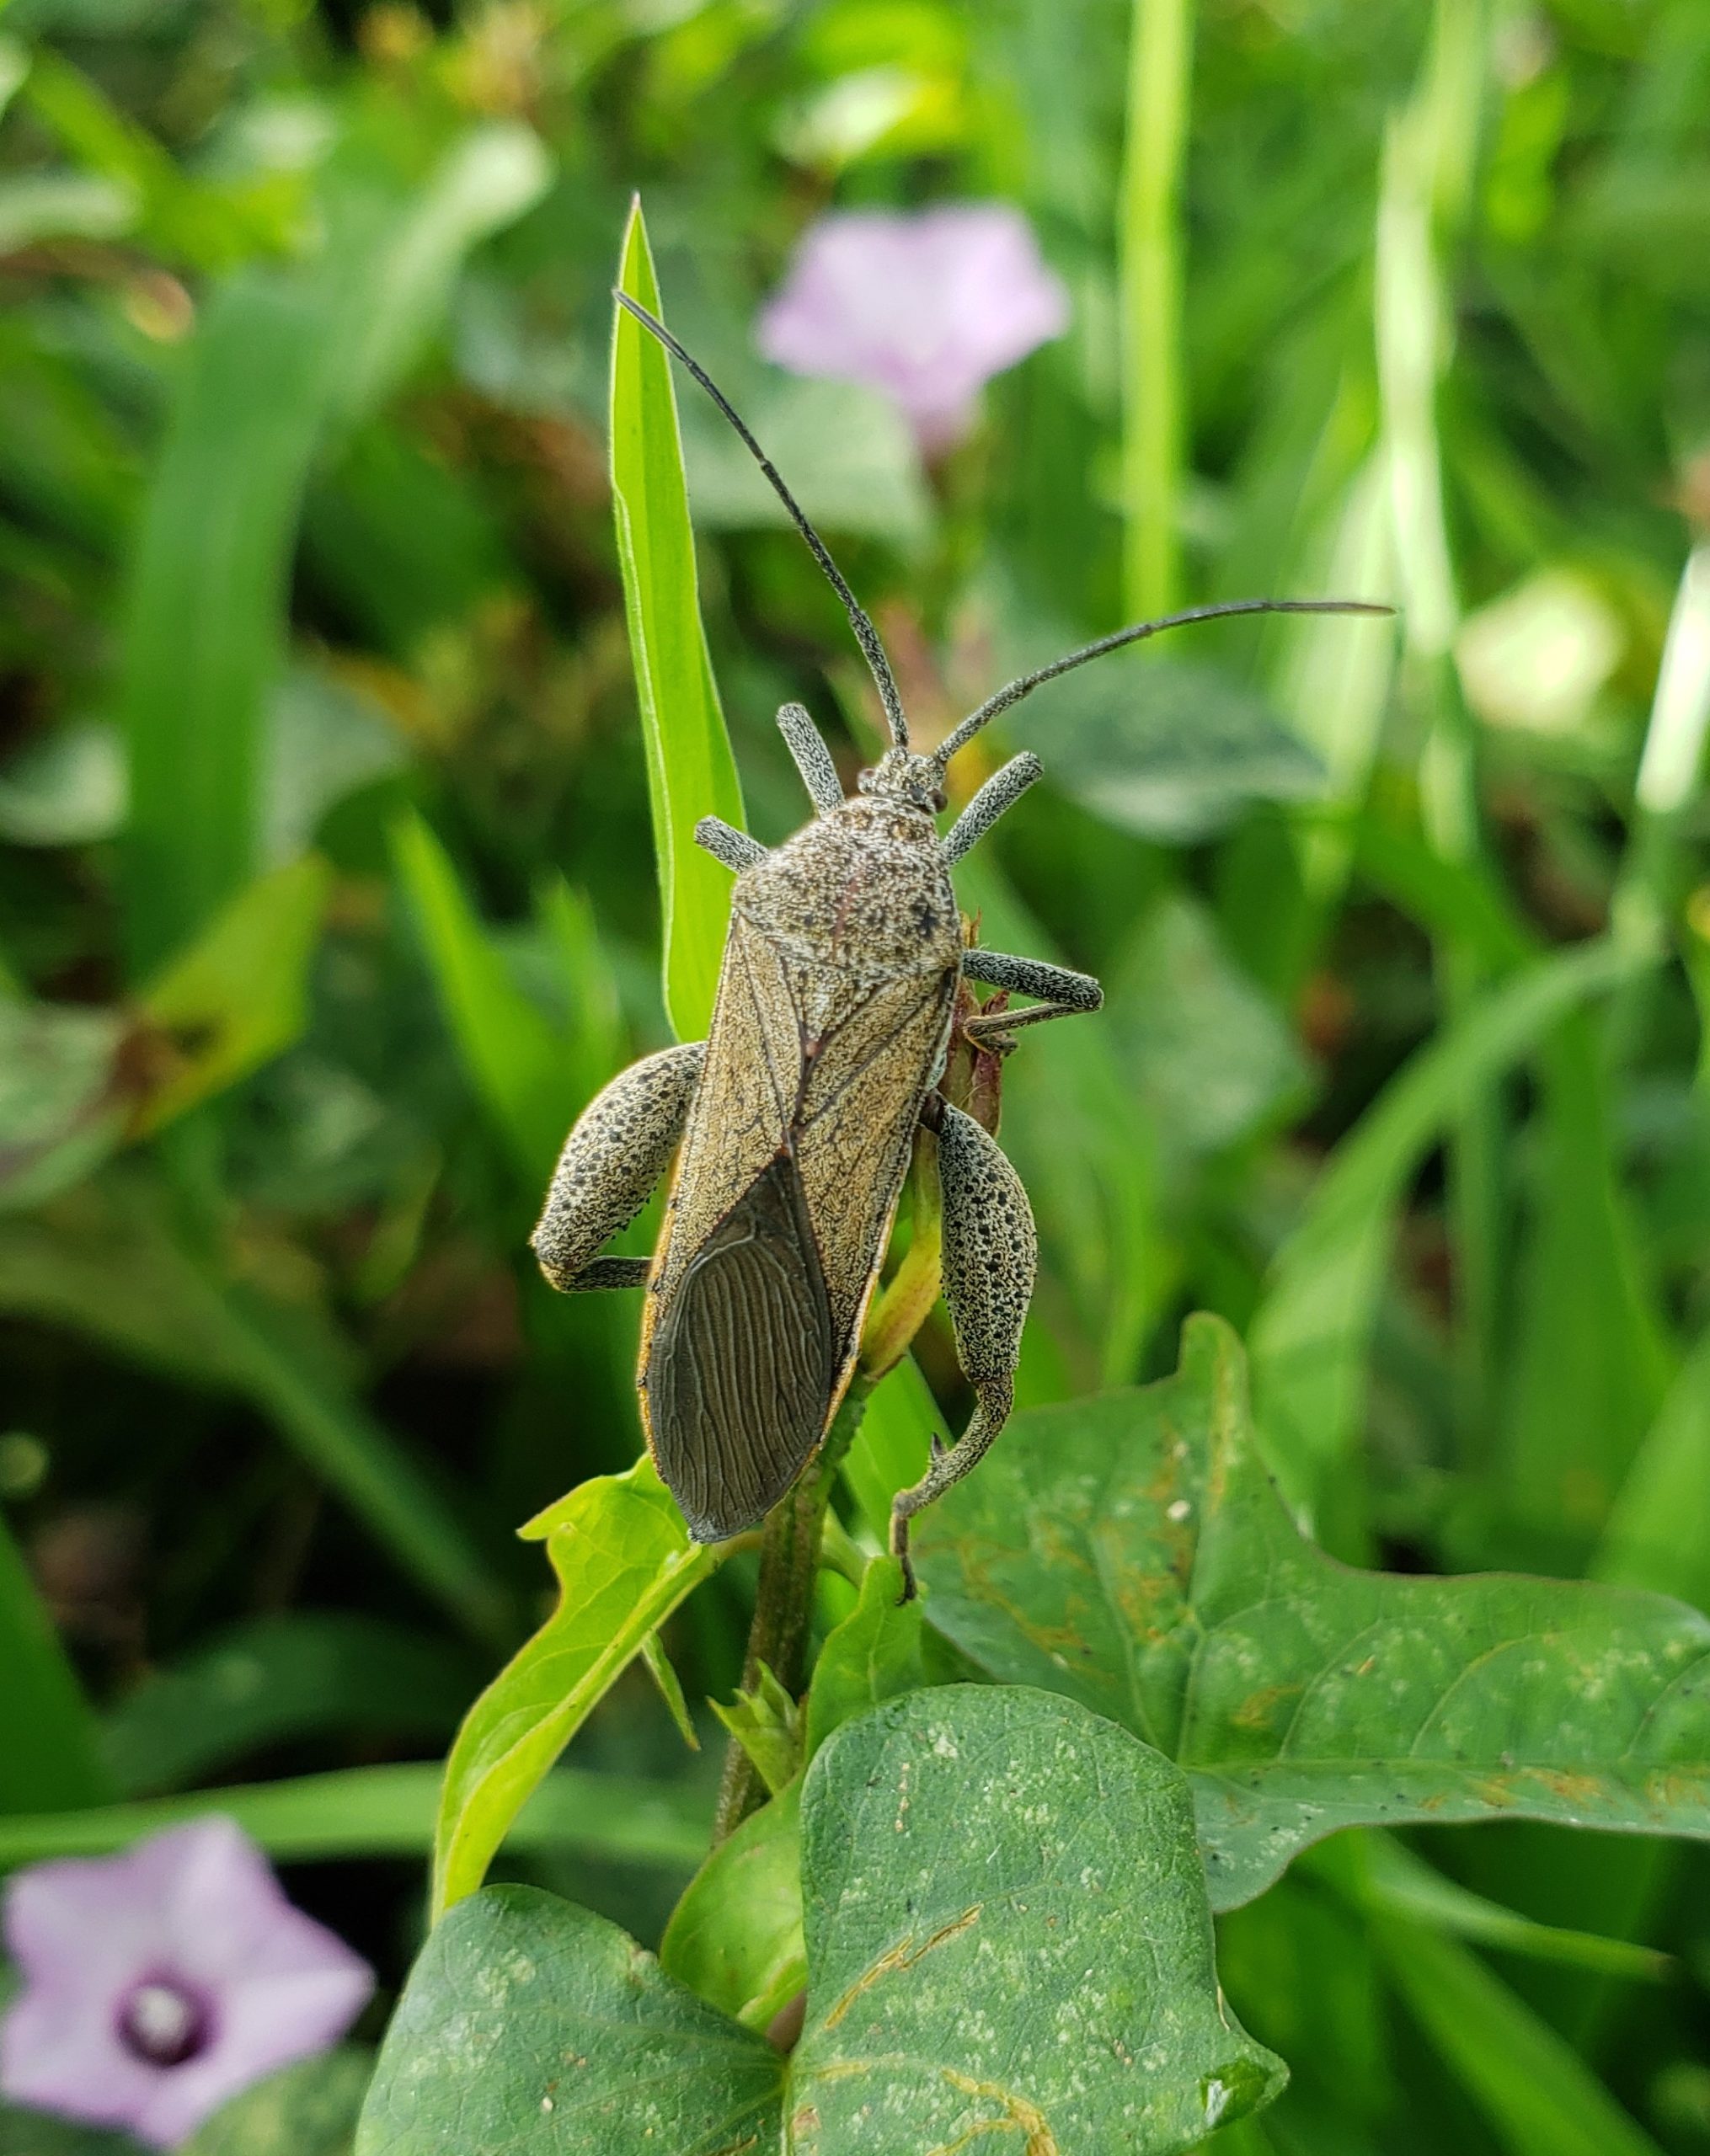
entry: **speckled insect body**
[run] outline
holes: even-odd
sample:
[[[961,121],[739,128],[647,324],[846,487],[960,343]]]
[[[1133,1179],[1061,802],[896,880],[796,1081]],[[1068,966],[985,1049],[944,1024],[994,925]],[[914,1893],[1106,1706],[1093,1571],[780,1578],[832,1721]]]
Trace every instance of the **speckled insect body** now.
[[[1019,1179],[990,1134],[938,1093],[961,978],[1040,1000],[964,1021],[970,1045],[1003,1049],[1019,1028],[1100,1006],[1098,983],[1059,966],[965,947],[950,868],[1041,773],[1036,756],[1018,755],[986,782],[946,835],[938,830],[948,761],[987,721],[1055,675],[1169,624],[1152,622],[1119,632],[1000,689],[927,756],[912,753],[900,696],[874,629],[782,480],[720,392],[661,324],[618,296],[713,398],[757,459],[841,598],[879,689],[893,744],[847,799],[829,752],[802,706],[785,705],[778,721],[817,814],[776,851],[711,817],[697,827],[697,841],[737,873],[724,955],[708,1039],[664,1051],[623,1072],[590,1105],[568,1138],[532,1241],[546,1277],[566,1292],[646,1284],[639,1385],[650,1451],[697,1540],[723,1540],[758,1523],[792,1485],[821,1442],[848,1384],[917,1128],[934,1130],[942,1200],[943,1292],[975,1410],[955,1445],[937,1444],[927,1476],[895,1498],[890,1537],[908,1581],[908,1521],[975,1465],[1006,1421],[1038,1254],[1032,1215]],[[671,1169],[677,1162],[660,1244],[652,1260],[598,1257]],[[1175,618],[1291,607],[1291,602],[1250,601]]]

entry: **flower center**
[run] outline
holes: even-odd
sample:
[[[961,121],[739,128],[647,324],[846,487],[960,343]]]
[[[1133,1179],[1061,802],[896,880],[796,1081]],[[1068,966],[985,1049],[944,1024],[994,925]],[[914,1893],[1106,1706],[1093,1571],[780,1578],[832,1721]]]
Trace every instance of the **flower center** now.
[[[157,1975],[138,1983],[122,2003],[116,2024],[120,2040],[134,2056],[158,2068],[174,2068],[188,2063],[206,2050],[212,2034],[211,2017],[206,2004],[196,1992],[174,1977]]]

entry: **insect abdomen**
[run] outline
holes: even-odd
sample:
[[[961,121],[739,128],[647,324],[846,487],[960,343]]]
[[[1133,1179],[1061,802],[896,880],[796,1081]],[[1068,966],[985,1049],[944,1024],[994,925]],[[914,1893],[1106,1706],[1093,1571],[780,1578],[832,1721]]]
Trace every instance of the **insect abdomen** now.
[[[697,1540],[721,1540],[756,1523],[793,1483],[821,1437],[837,1372],[836,1345],[822,1270],[794,1160],[786,1150],[771,1161],[703,1240],[661,1307],[653,1327],[642,1377],[653,1458]]]

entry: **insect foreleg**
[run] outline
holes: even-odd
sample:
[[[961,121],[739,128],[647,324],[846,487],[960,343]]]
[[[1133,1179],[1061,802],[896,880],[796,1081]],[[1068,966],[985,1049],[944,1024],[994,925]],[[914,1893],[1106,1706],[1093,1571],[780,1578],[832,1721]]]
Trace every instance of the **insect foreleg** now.
[[[706,1046],[696,1042],[667,1049],[638,1062],[611,1081],[585,1108],[565,1141],[532,1244],[544,1274],[554,1287],[567,1293],[644,1284],[651,1262],[646,1258],[597,1258],[598,1250],[634,1218],[664,1173],[681,1136]]]
[[[941,843],[946,865],[953,865],[970,850],[1043,773],[1039,757],[1025,751],[1009,760],[979,787]]]
[[[975,1394],[975,1409],[960,1440],[947,1449],[934,1442],[934,1457],[926,1477],[894,1501],[890,1532],[891,1550],[902,1561],[906,1598],[916,1593],[908,1548],[909,1521],[965,1476],[984,1454],[1009,1416],[1023,1328],[1032,1294],[1037,1264],[1037,1240],[1030,1207],[1019,1177],[996,1142],[975,1119],[945,1103],[939,1113],[938,1155],[943,1205],[943,1287],[954,1326],[959,1361]]]
[[[816,810],[823,816],[842,807],[845,796],[831,753],[804,707],[797,702],[786,702],[778,712],[778,724]]]
[[[709,815],[700,819],[694,828],[695,842],[724,865],[739,873],[766,856],[767,850],[761,842],[717,817]]]

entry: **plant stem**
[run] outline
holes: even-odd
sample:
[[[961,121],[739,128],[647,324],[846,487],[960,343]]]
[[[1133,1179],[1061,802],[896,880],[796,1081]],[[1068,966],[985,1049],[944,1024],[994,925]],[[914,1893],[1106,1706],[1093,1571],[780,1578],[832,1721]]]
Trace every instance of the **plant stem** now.
[[[1182,478],[1184,424],[1180,343],[1182,263],[1179,198],[1186,138],[1192,51],[1191,0],[1134,0],[1120,230],[1123,431],[1122,490],[1125,517],[1125,592],[1128,613],[1136,619],[1168,611],[1178,589],[1178,507]]]
[[[744,1692],[757,1686],[762,1663],[794,1699],[805,1685],[807,1650],[824,1518],[838,1470],[858,1429],[872,1382],[858,1368],[815,1462],[767,1516],[763,1529],[756,1598],[741,1679]],[[765,1799],[766,1787],[742,1744],[733,1737],[727,1748],[713,1829],[714,1847],[724,1841]]]

